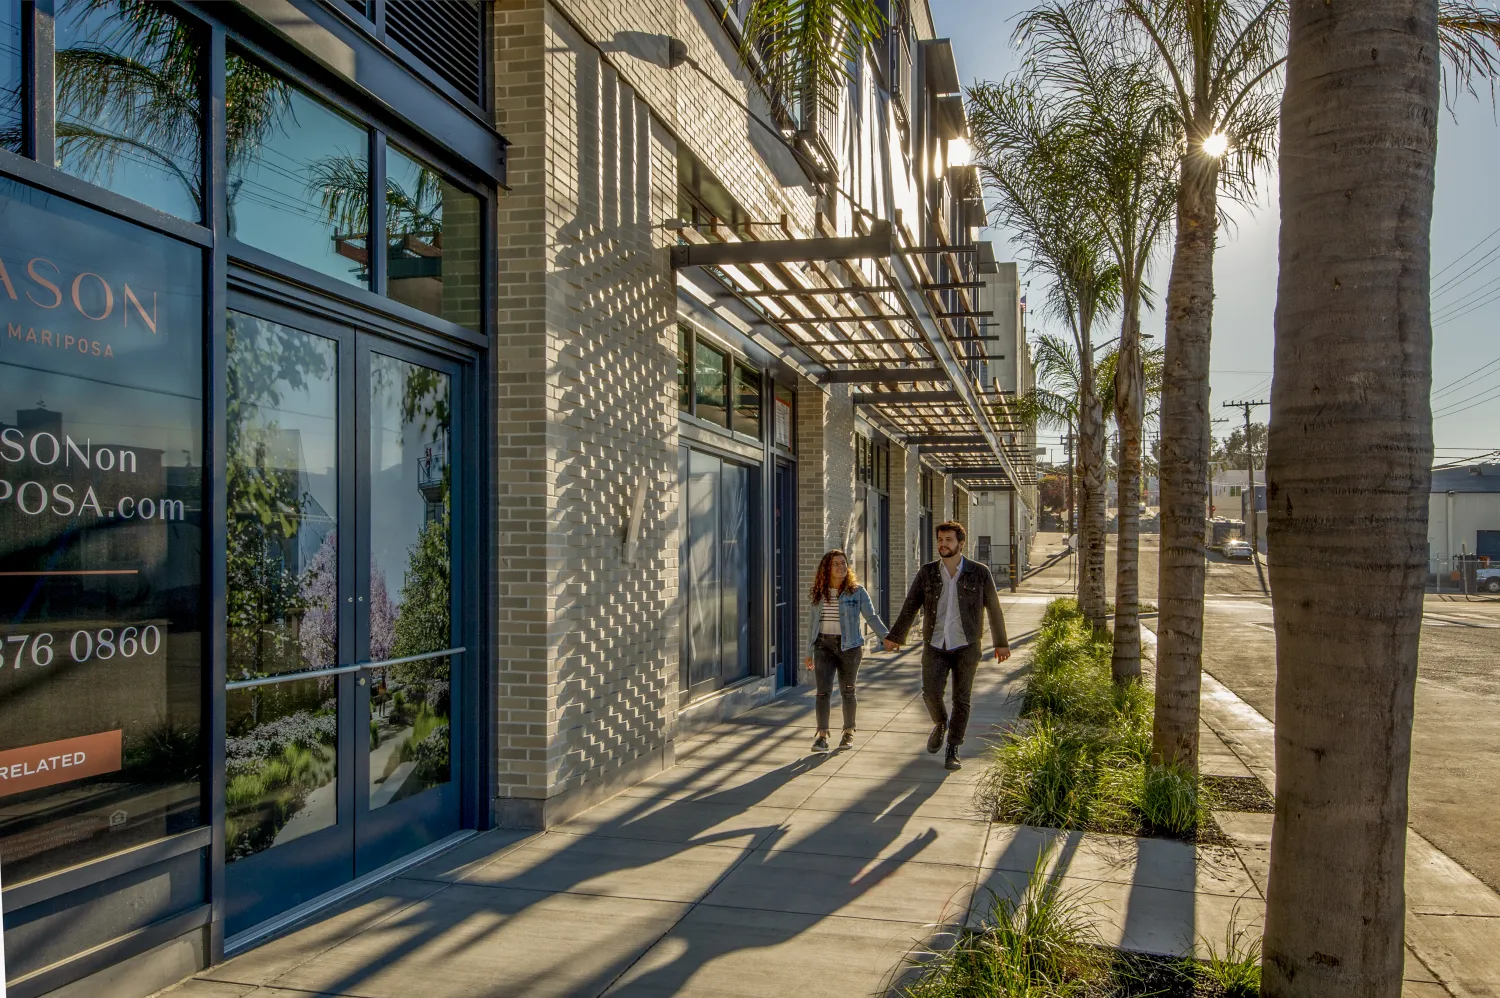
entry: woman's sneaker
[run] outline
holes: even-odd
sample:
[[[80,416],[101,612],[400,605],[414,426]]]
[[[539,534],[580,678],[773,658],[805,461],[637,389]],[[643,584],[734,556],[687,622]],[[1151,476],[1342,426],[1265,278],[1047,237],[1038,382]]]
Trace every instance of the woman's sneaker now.
[[[840,750],[849,748],[853,745],[855,733],[853,729],[845,729],[842,734],[839,746]]]
[[[812,746],[812,751],[816,753],[827,753],[829,750],[829,743],[827,735],[819,733],[815,739]]]

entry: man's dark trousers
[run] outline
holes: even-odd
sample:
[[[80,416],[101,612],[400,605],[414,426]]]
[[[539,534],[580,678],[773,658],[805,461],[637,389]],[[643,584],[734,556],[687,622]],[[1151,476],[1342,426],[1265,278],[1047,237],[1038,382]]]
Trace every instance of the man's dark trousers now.
[[[927,643],[923,651],[923,698],[934,725],[947,725],[947,742],[951,745],[963,744],[971,709],[972,689],[981,656],[979,647],[973,644],[953,651],[940,650]],[[950,673],[953,680],[953,708],[950,718],[944,702],[945,691]]]

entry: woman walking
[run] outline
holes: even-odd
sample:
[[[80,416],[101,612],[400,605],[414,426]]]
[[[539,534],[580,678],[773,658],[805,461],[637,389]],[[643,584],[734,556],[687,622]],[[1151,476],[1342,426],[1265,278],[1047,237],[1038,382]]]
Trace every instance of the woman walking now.
[[[859,585],[843,551],[835,549],[826,553],[820,561],[811,590],[811,606],[807,666],[814,668],[816,681],[816,717],[817,731],[812,748],[814,752],[827,752],[829,748],[830,697],[834,674],[838,676],[843,716],[843,730],[839,748],[852,746],[855,731],[856,711],[855,684],[863,653],[862,619],[883,639],[889,631],[876,613],[867,591]]]

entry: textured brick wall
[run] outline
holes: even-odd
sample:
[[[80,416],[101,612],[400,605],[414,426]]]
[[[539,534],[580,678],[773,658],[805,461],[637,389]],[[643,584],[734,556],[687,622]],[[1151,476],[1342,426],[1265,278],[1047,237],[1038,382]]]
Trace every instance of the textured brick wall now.
[[[799,382],[797,389],[797,443],[798,463],[799,641],[805,636],[809,611],[806,596],[821,557],[829,549],[843,546],[854,505],[855,469],[855,419],[848,386],[834,386],[828,392],[808,382]]]
[[[703,0],[556,0],[556,8],[600,49],[673,135],[707,165],[753,221],[779,223],[784,212],[796,232],[810,235],[818,206],[796,161],[761,126],[749,124],[741,104],[749,105],[764,122],[775,119],[758,85],[752,82],[719,15]],[[667,70],[667,37],[684,40],[691,63]]]
[[[541,0],[500,0],[495,19],[497,121],[511,143],[510,190],[500,200],[499,233],[501,267],[495,365],[497,409],[497,759],[501,820],[522,823],[543,818],[537,800],[622,782],[621,774],[662,765],[674,715],[677,670],[676,449],[674,286],[666,259],[666,232],[653,226],[676,209],[674,144],[636,94],[570,25]],[[636,485],[644,479],[649,490],[636,562],[623,562],[623,539]]]
[[[920,565],[920,465],[917,453],[892,443],[890,474],[890,607],[892,615],[897,614],[911,581]]]

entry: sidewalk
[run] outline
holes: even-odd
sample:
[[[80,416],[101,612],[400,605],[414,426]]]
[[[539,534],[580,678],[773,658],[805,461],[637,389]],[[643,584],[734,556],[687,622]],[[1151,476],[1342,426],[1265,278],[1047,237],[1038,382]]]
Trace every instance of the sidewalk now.
[[[981,670],[964,771],[952,775],[922,749],[930,726],[921,703],[918,656],[873,654],[861,669],[859,738],[852,750],[811,757],[813,693],[805,688],[677,747],[677,767],[546,833],[489,832],[297,930],[168,991],[175,998],[304,998],[308,995],[425,998],[528,996],[780,996],[805,991],[854,998],[880,993],[912,950],[937,941],[968,917],[977,886],[1005,892],[1023,885],[1045,843],[1056,844],[1051,868],[1084,895],[1107,943],[1156,953],[1185,954],[1206,940],[1221,944],[1230,917],[1258,926],[1263,878],[1253,827],[1242,830],[1250,853],[1243,859],[1230,849],[990,824],[971,810],[972,782],[981,774],[982,733],[1010,719],[1026,656],[1024,647],[1011,663]],[[1047,598],[1024,594],[1004,599],[1009,628],[1020,646],[1036,624]],[[1236,750],[1208,731],[1204,762],[1209,771],[1245,776],[1249,771]]]

